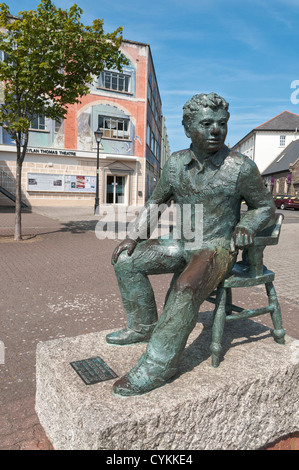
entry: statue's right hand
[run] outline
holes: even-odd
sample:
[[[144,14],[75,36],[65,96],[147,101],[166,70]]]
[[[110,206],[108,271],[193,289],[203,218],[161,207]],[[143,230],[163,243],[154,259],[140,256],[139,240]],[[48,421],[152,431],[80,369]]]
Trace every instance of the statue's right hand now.
[[[130,256],[133,252],[137,244],[137,243],[135,240],[128,238],[124,240],[116,247],[116,248],[113,253],[111,262],[114,264],[116,263],[119,256],[123,251],[127,250],[128,255]]]

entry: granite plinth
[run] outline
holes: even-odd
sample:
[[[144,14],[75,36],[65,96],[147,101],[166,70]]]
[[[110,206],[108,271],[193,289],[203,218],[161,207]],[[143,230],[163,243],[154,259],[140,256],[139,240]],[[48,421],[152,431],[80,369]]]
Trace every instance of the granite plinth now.
[[[56,450],[132,450],[233,449],[259,449],[285,435],[299,430],[299,341],[287,336],[285,345],[275,344],[269,329],[251,320],[243,320],[226,326],[223,343],[224,358],[217,369],[212,368],[209,347],[211,339],[211,312],[205,312],[199,315],[199,321],[189,338],[186,348],[181,358],[179,371],[173,380],[162,387],[141,396],[124,398],[114,396],[112,390],[114,379],[87,386],[71,367],[69,362],[100,356],[120,377],[131,369],[145,349],[145,344],[118,347],[106,344],[105,337],[111,330],[70,338],[64,338],[37,344],[37,377],[36,410],[45,432]]]

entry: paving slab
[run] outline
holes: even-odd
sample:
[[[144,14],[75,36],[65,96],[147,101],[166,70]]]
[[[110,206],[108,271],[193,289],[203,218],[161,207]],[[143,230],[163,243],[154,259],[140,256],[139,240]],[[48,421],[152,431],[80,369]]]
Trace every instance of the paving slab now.
[[[0,449],[41,449],[50,447],[34,410],[36,379],[36,349],[38,342],[83,335],[121,327],[127,322],[111,262],[111,255],[118,240],[99,240],[95,235],[94,228],[98,220],[91,214],[76,213],[76,208],[69,214],[62,210],[58,217],[52,212],[54,218],[34,212],[23,212],[23,226],[33,237],[23,242],[13,242],[11,236],[13,232],[14,210],[0,208],[0,266],[1,278],[0,301],[1,308],[0,323],[0,339],[5,345],[5,363],[0,365]],[[277,273],[275,283],[282,310],[283,323],[288,335],[299,339],[299,291],[296,286],[299,275],[299,223],[283,224],[280,242],[277,247],[268,247],[265,252],[266,265]],[[235,289],[234,300],[242,306],[260,306],[267,299],[262,288]],[[160,315],[171,275],[151,276]],[[271,328],[271,319],[266,315],[255,320]],[[200,310],[212,312],[211,304],[204,303]]]

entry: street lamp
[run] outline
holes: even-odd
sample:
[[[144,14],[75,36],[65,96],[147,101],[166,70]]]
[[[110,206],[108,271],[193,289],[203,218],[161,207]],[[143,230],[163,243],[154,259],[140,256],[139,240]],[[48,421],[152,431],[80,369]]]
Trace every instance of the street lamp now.
[[[97,214],[98,214],[99,210],[99,146],[102,138],[103,132],[102,132],[99,127],[94,133],[95,139],[97,143],[97,164],[96,183],[96,193],[95,200],[94,213]]]

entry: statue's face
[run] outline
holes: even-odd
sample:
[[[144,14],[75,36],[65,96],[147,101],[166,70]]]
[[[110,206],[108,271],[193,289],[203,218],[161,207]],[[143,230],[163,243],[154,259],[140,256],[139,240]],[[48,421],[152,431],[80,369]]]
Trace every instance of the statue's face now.
[[[192,143],[195,149],[206,154],[213,154],[220,150],[224,144],[227,133],[227,123],[229,115],[226,110],[221,108],[214,110],[208,107],[202,107],[200,111],[196,115],[189,129],[186,133],[187,136],[191,138]]]

